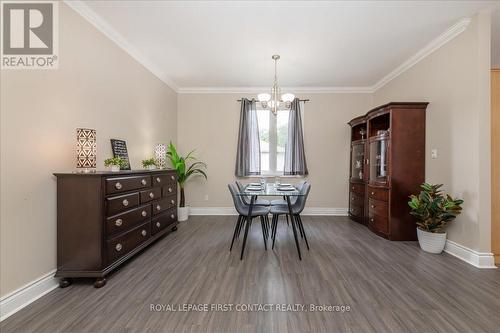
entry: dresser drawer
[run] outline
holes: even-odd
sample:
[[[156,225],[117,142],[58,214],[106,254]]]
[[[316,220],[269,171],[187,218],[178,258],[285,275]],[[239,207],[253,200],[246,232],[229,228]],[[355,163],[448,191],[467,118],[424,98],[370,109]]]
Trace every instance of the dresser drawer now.
[[[151,188],[147,190],[145,190],[140,192],[140,201],[141,203],[145,203],[149,202],[153,200],[156,200],[161,198],[161,189],[159,188]]]
[[[374,200],[388,201],[388,197],[389,191],[385,189],[379,189],[371,187],[368,187],[368,194],[369,198],[376,199]]]
[[[165,175],[154,175],[152,178],[153,186],[157,186],[160,187],[169,184],[175,184],[177,180],[177,176],[173,173]]]
[[[151,225],[151,229],[152,235],[153,235],[169,226],[177,221],[177,210],[178,209],[174,208],[158,216],[153,219]]]
[[[389,231],[388,224],[388,219],[386,216],[370,215],[368,219],[368,223],[371,229],[376,231],[387,235]]]
[[[388,214],[388,206],[387,202],[370,199],[368,201],[368,206],[369,216],[375,215],[385,217],[387,218]]]
[[[177,201],[176,194],[172,196],[166,197],[158,201],[153,203],[153,215],[157,215],[169,209],[176,207]]]
[[[110,216],[131,208],[135,207],[139,205],[139,193],[133,193],[129,194],[112,197],[106,199],[106,204],[107,216]]]
[[[363,217],[364,215],[364,207],[361,205],[351,205],[349,209],[349,210],[350,215],[357,217]]]
[[[350,206],[354,205],[359,206],[363,206],[364,204],[364,196],[356,193],[357,192],[350,192],[350,196],[349,198],[350,202]]]
[[[149,221],[141,225],[140,225],[124,234],[107,241],[107,254],[108,262],[112,262],[134,249],[142,243],[151,237],[151,225]]]
[[[106,233],[109,237],[109,235],[117,234],[125,231],[136,225],[141,223],[151,218],[151,205],[147,204],[149,205],[144,205],[117,215],[115,215],[106,219]]]
[[[165,197],[169,196],[174,195],[177,193],[177,187],[176,183],[172,183],[167,185],[163,187],[162,188],[162,196]]]
[[[350,183],[350,192],[353,192],[364,196],[365,192],[365,185],[363,184],[354,183]]]
[[[139,189],[147,188],[151,186],[151,176],[147,175],[143,175],[139,176],[120,177],[112,178],[106,178],[105,183],[106,181],[106,193],[111,194],[129,191]]]

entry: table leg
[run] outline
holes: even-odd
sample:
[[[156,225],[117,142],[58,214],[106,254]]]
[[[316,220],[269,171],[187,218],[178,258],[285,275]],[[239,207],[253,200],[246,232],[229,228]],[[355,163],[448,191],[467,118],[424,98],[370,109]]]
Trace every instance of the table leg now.
[[[301,259],[302,261],[300,247],[298,239],[297,232],[294,221],[293,220],[293,212],[290,200],[290,196],[286,196],[287,206],[288,204],[289,213],[292,218],[291,224],[292,226],[294,237],[298,253],[300,261]]]
[[[250,201],[248,213],[247,220],[244,237],[242,247],[240,259],[241,261],[243,258],[244,252],[247,238],[249,229],[252,221],[252,212],[254,204],[256,197],[257,196],[253,195],[251,197],[251,201]]]

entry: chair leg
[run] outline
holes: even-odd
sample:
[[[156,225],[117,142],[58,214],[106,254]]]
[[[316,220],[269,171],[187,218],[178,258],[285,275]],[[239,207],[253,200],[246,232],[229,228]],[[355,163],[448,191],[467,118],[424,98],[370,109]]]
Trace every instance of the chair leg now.
[[[232,251],[233,244],[237,234],[240,227],[240,225],[242,217],[243,216],[239,215],[237,221],[233,235],[230,247],[230,251]]]
[[[301,228],[299,224],[297,218],[296,220],[296,216],[291,218],[295,220],[295,224],[297,227],[299,231],[301,238],[304,238],[303,230]]]
[[[286,214],[286,219],[287,225],[289,225],[289,221],[288,214]]]
[[[273,227],[272,244],[272,249],[274,249],[276,236],[277,232],[277,224],[278,226],[279,215],[277,214],[275,215],[273,215]]]
[[[269,232],[270,232],[266,222],[266,218],[265,216],[261,216],[261,221],[263,225],[265,233],[264,234],[266,238],[269,238]]]
[[[252,222],[252,218],[250,217],[246,217],[246,226],[243,241],[241,252],[240,260],[244,259],[243,258],[246,242],[247,240],[248,232],[250,228]]]
[[[246,218],[244,216],[240,215],[241,218],[240,223],[238,229],[237,236],[238,240],[242,229],[243,228],[244,228],[246,220]]]
[[[271,224],[270,226],[268,215],[265,215],[266,226],[268,231],[268,238],[272,237],[271,236]]]
[[[297,219],[299,223],[300,227],[302,231],[303,237],[305,241],[307,248],[309,251],[309,246],[305,231],[300,215],[297,215]]]
[[[265,223],[265,220],[263,216],[260,216],[262,231],[263,237],[265,248],[266,252],[267,250],[267,235]]]

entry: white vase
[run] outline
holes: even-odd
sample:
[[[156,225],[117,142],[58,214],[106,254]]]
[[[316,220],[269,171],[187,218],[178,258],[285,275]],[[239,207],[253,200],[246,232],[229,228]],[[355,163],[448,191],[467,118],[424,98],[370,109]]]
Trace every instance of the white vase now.
[[[443,250],[445,246],[446,242],[446,238],[447,234],[445,233],[433,233],[421,230],[422,229],[417,228],[417,235],[420,246],[422,250],[429,253],[440,254]]]
[[[189,214],[189,206],[184,206],[186,207],[178,207],[178,221],[184,221],[188,220]]]
[[[116,165],[111,165],[111,169],[110,167],[111,172],[119,172],[120,170],[120,166]]]

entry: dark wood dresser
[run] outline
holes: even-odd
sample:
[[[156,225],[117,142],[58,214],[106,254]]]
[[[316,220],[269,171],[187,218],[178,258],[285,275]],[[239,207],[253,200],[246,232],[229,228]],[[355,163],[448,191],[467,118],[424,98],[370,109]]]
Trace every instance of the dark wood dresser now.
[[[93,285],[97,288],[104,286],[106,282],[105,276],[141,250],[165,234],[177,230],[177,185],[176,172],[172,170],[163,170],[149,171],[131,171],[84,173],[55,173],[57,180],[57,268],[56,277],[61,277],[60,286],[65,287],[71,284],[72,278],[83,277],[92,277],[97,279]]]
[[[410,213],[408,205],[409,195],[420,192],[420,186],[425,180],[425,136],[426,110],[428,103],[389,103],[371,110],[365,115],[353,119],[348,123],[351,127],[351,153],[349,195],[349,215],[353,220],[365,224],[375,233],[391,240],[416,240],[416,224]]]

